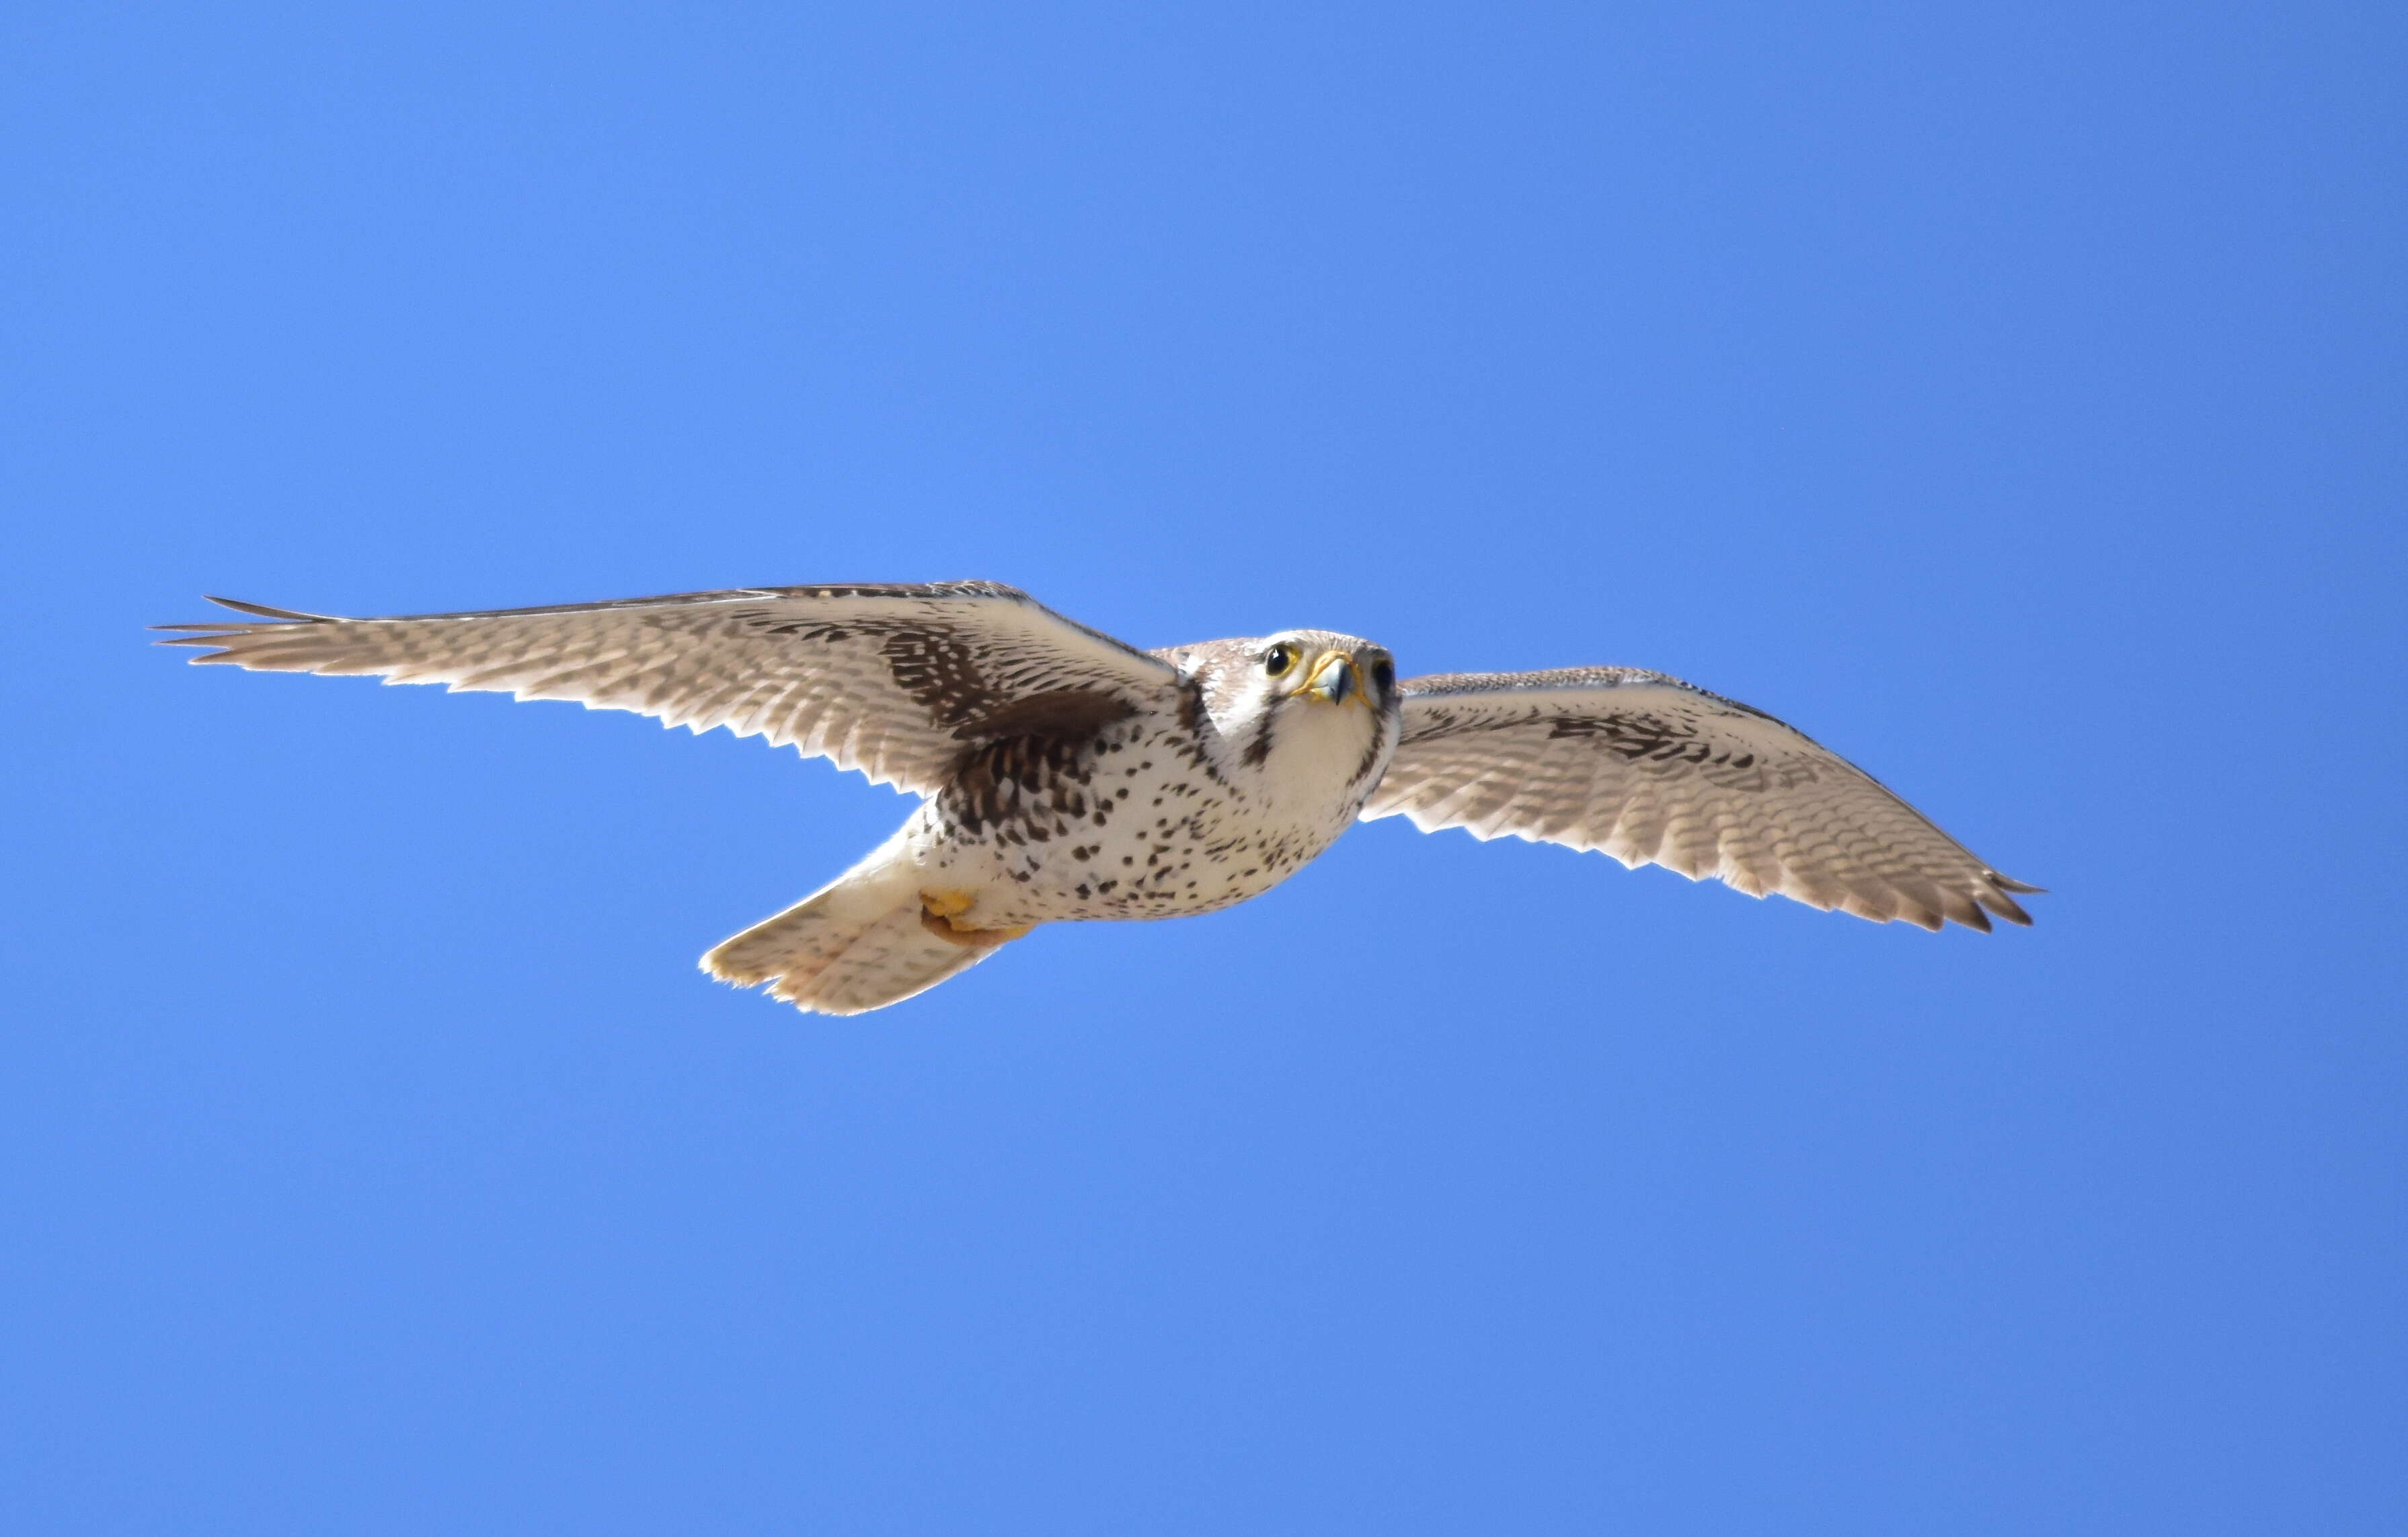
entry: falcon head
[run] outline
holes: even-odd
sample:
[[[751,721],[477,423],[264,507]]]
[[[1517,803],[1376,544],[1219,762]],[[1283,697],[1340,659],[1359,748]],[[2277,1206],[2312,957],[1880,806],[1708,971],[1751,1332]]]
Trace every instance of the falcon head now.
[[[1324,788],[1368,795],[1394,750],[1399,731],[1400,697],[1393,658],[1384,648],[1353,636],[1301,628],[1255,639],[1234,639],[1169,649],[1160,654],[1188,677],[1212,729],[1204,734],[1223,770],[1260,779],[1273,791],[1284,785],[1302,795]]]

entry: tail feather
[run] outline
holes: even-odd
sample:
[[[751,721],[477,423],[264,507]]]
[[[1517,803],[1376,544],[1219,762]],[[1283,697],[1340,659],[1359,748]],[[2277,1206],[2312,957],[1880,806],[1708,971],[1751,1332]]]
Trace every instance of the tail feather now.
[[[929,919],[914,883],[874,867],[850,873],[800,903],[724,941],[702,958],[701,969],[723,981],[748,986],[769,983],[770,995],[810,1012],[844,1015],[868,1012],[910,998],[983,960],[997,945],[953,934],[942,921]]]

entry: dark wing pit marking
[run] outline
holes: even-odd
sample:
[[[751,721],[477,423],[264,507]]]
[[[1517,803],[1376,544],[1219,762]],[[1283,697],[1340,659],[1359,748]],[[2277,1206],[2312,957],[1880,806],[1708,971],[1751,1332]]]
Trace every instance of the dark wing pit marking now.
[[[1074,740],[1093,737],[1104,728],[1137,714],[1136,707],[1121,697],[1101,691],[1072,689],[1038,694],[1006,704],[957,727],[953,735],[967,741],[1023,736]]]

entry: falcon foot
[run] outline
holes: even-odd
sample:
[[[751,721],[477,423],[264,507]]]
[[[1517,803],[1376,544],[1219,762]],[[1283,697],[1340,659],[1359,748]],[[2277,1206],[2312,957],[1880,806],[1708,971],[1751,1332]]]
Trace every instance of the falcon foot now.
[[[980,949],[991,948],[1026,935],[1035,927],[1032,923],[1003,928],[982,928],[968,923],[964,916],[976,901],[974,894],[957,891],[923,891],[921,924],[928,932],[953,944]]]

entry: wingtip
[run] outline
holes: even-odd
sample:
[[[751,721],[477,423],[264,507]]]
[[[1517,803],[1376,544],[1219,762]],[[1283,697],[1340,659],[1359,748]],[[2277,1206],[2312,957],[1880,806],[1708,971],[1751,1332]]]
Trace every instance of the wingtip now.
[[[234,599],[215,595],[204,595],[207,601],[235,611],[277,621],[294,622],[307,622],[315,621],[327,617],[296,610],[292,610]]]
[[[264,627],[257,623],[197,622],[149,625],[148,630],[169,633],[169,638],[154,642],[165,646],[208,646],[224,644],[245,636],[261,633]],[[228,610],[277,625],[319,623],[328,617],[252,603],[214,595],[204,595],[208,601]],[[215,661],[227,654],[222,651],[190,658],[194,662]]]
[[[2002,893],[1996,893],[1980,904],[1990,912],[2020,927],[2034,927],[2034,920],[2028,912],[2012,898]],[[2017,889],[2031,891],[2039,889],[2026,887]]]

